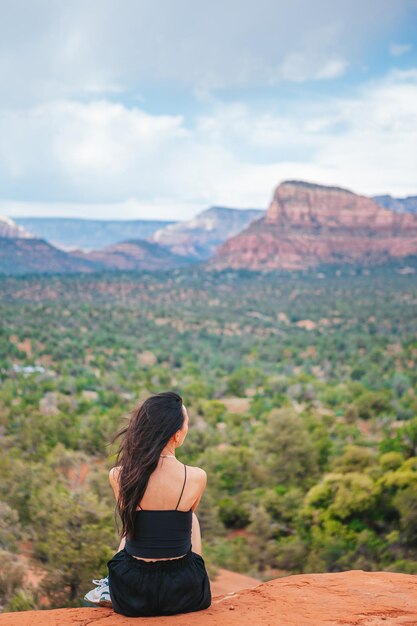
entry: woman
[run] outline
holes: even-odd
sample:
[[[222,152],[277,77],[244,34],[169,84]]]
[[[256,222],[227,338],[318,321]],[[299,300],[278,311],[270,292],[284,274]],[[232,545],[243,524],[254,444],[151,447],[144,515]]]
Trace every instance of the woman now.
[[[122,540],[117,553],[108,563],[110,597],[115,612],[128,616],[146,616],[169,615],[201,610],[209,607],[211,603],[210,583],[202,553],[200,528],[195,512],[206,486],[207,476],[205,471],[197,467],[185,466],[176,459],[175,450],[182,445],[188,431],[188,414],[180,396],[172,391],[152,395],[133,411],[129,425],[116,436],[122,436],[116,463],[109,476],[122,522]]]

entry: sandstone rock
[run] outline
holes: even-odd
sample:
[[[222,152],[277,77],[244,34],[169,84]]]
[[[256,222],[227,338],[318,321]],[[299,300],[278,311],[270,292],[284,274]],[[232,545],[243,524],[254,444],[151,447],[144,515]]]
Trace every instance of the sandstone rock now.
[[[375,265],[396,258],[417,254],[417,216],[409,213],[399,214],[380,206],[370,198],[355,194],[348,190],[298,181],[286,181],[278,186],[265,216],[253,222],[239,234],[229,239],[217,249],[217,253],[206,265],[207,269],[244,268],[257,270],[290,269],[306,269],[323,263]]]
[[[85,626],[90,623],[96,626],[138,626],[152,623],[156,626],[252,626],[349,626],[411,626],[417,624],[417,576],[387,572],[369,572],[360,570],[335,573],[297,575],[276,579],[236,593],[213,597],[212,606],[203,611],[175,616],[152,618],[128,618],[114,613],[111,609],[91,608],[64,609],[4,614],[0,616],[0,626]]]

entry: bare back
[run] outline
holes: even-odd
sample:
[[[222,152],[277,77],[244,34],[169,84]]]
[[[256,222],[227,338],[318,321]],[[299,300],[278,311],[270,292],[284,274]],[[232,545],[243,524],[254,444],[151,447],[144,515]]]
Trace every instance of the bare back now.
[[[184,485],[184,464],[174,458],[160,458],[157,467],[151,475],[143,497],[136,510],[173,510],[178,505],[178,511],[196,510],[204,491],[207,481],[207,473],[200,468],[187,465],[186,470],[186,480]],[[118,482],[120,467],[110,470],[110,481],[117,500],[119,488]]]

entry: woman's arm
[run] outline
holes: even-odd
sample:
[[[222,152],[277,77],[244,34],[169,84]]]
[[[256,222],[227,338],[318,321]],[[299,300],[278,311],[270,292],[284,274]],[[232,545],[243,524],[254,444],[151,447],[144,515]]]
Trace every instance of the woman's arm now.
[[[111,486],[113,490],[116,501],[117,502],[118,502],[119,496],[119,479],[121,467],[119,466],[112,468],[109,472],[109,481]]]
[[[109,475],[109,481],[114,493],[115,498],[117,503],[119,496],[119,478],[121,467],[115,467],[110,470]],[[118,549],[118,552],[124,548],[126,540],[126,536],[122,536]]]
[[[199,475],[200,487],[199,494],[192,506],[192,510],[194,513],[201,499],[207,484],[207,474],[204,469],[198,468],[199,470]]]

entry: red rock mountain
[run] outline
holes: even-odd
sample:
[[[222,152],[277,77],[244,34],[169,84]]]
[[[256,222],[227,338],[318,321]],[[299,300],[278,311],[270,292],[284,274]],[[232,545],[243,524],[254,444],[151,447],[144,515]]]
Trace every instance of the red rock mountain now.
[[[292,269],[304,269],[322,264],[358,264],[369,265],[380,264],[392,259],[417,254],[417,215],[396,213],[380,206],[369,197],[358,195],[342,188],[325,186],[301,181],[285,181],[277,187],[270,205],[263,217],[252,222],[247,228],[218,247],[215,256],[206,263],[207,269],[246,268],[255,270]]]

